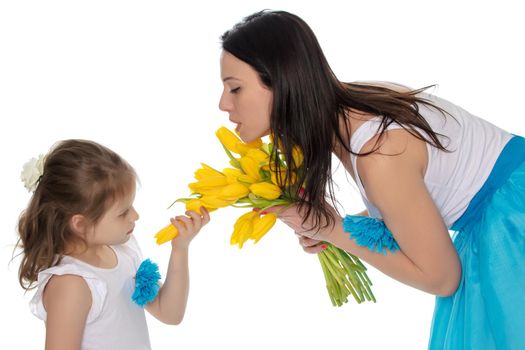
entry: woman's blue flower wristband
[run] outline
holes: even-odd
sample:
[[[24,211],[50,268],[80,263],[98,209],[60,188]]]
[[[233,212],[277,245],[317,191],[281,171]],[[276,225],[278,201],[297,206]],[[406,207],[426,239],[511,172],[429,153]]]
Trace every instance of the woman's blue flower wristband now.
[[[387,251],[394,252],[400,249],[392,234],[382,220],[365,216],[359,216],[347,215],[343,220],[343,229],[350,234],[350,239],[354,239],[359,246],[365,246],[371,251],[380,253],[386,255]]]

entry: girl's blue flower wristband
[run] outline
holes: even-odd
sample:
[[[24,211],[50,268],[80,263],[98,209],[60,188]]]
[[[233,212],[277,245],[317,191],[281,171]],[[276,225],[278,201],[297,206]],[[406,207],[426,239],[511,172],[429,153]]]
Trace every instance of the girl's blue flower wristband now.
[[[158,293],[160,287],[159,282],[161,276],[159,272],[158,265],[149,259],[145,259],[139,267],[135,277],[135,289],[131,299],[140,306],[143,307],[148,303],[154,300]]]

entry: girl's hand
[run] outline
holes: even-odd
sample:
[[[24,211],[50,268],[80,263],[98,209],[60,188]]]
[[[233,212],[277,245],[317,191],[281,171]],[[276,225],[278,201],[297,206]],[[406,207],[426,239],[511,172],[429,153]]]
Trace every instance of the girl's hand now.
[[[171,241],[172,249],[187,249],[190,243],[200,230],[205,225],[210,221],[210,217],[208,211],[203,207],[201,207],[200,210],[202,214],[201,215],[194,211],[186,211],[185,213],[187,216],[180,215],[170,219],[171,223],[178,229],[179,234]]]

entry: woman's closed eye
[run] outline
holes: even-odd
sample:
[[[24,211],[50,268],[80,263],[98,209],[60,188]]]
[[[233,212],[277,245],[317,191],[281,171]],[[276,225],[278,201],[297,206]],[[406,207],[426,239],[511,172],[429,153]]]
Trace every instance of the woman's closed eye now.
[[[230,93],[234,94],[238,93],[238,92],[240,89],[240,87],[238,87],[230,89]]]

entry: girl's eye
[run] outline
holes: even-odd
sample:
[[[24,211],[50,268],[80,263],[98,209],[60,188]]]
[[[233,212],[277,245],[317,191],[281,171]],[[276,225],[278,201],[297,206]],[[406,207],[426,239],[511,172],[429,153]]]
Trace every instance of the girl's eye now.
[[[230,93],[235,94],[240,90],[240,87],[236,87],[238,88],[234,88],[230,90]]]
[[[128,214],[129,210],[129,209],[125,211],[119,216],[124,217]]]

